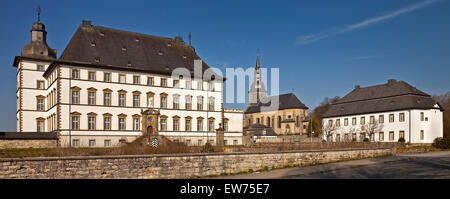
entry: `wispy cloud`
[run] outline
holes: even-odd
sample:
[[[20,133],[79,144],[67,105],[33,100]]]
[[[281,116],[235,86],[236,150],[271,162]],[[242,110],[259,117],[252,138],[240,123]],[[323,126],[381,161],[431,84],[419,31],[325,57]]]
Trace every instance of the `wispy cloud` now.
[[[301,36],[296,39],[294,43],[296,45],[302,45],[315,42],[325,38],[344,33],[348,32],[374,24],[383,21],[396,17],[400,15],[415,11],[424,7],[438,2],[443,0],[425,0],[420,2],[398,10],[389,13],[381,16],[371,18],[358,23],[353,24],[340,28],[336,28],[324,31],[318,33]]]

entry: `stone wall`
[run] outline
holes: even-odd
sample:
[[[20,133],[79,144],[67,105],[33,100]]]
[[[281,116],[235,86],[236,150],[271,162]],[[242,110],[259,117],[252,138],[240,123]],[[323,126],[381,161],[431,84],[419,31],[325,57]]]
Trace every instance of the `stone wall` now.
[[[55,139],[51,140],[29,139],[0,139],[0,149],[4,149],[23,148],[53,148],[57,147],[57,140]]]
[[[395,149],[389,148],[380,148],[376,149],[345,149],[329,151],[320,150],[312,151],[293,151],[262,153],[224,153],[202,154],[147,155],[131,156],[110,156],[88,157],[64,157],[44,158],[0,159],[0,178],[94,178],[186,178],[235,173],[242,172],[247,172],[250,168],[254,171],[266,168],[281,168],[285,166],[301,166],[355,159],[395,155]]]

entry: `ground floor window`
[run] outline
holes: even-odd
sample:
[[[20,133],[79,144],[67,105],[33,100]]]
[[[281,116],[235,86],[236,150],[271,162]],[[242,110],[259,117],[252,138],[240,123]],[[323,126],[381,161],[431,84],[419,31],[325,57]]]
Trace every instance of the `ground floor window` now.
[[[336,137],[336,142],[340,142],[340,134],[337,134]]]
[[[404,138],[404,131],[400,131],[399,134],[399,138]]]
[[[420,133],[420,139],[423,140],[424,140],[424,130],[421,130]]]
[[[73,139],[72,144],[73,147],[79,147],[79,139]]]
[[[233,140],[233,145],[238,145],[238,140]]]
[[[228,144],[227,140],[224,140],[224,145],[226,146]]]
[[[394,131],[390,131],[389,134],[389,140],[391,141],[395,140],[394,133]]]
[[[382,141],[384,141],[384,132],[380,132],[379,135],[379,139],[380,143]]]
[[[95,140],[89,140],[89,147],[95,147]]]
[[[111,145],[111,140],[105,140],[104,143],[105,148],[106,147],[110,147]]]
[[[202,145],[203,141],[202,143],[202,139],[199,139],[198,141],[198,145]]]

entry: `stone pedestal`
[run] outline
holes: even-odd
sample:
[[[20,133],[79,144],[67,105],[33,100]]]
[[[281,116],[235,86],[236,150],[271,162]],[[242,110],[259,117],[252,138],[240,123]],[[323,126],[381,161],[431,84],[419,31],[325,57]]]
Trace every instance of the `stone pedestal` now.
[[[216,129],[216,146],[221,147],[225,146],[224,145],[224,132],[222,128],[218,128],[220,129]]]

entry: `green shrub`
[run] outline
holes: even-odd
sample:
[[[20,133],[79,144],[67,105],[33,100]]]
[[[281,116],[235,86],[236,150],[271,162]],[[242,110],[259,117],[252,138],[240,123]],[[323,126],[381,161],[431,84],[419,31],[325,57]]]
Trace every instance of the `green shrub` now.
[[[405,143],[405,139],[402,137],[398,139],[398,142],[401,143]]]
[[[364,138],[363,141],[364,142],[368,142],[371,141],[367,138]]]
[[[432,145],[433,147],[441,149],[449,149],[450,147],[450,139],[449,137],[445,138],[440,137],[436,138],[435,138]]]

